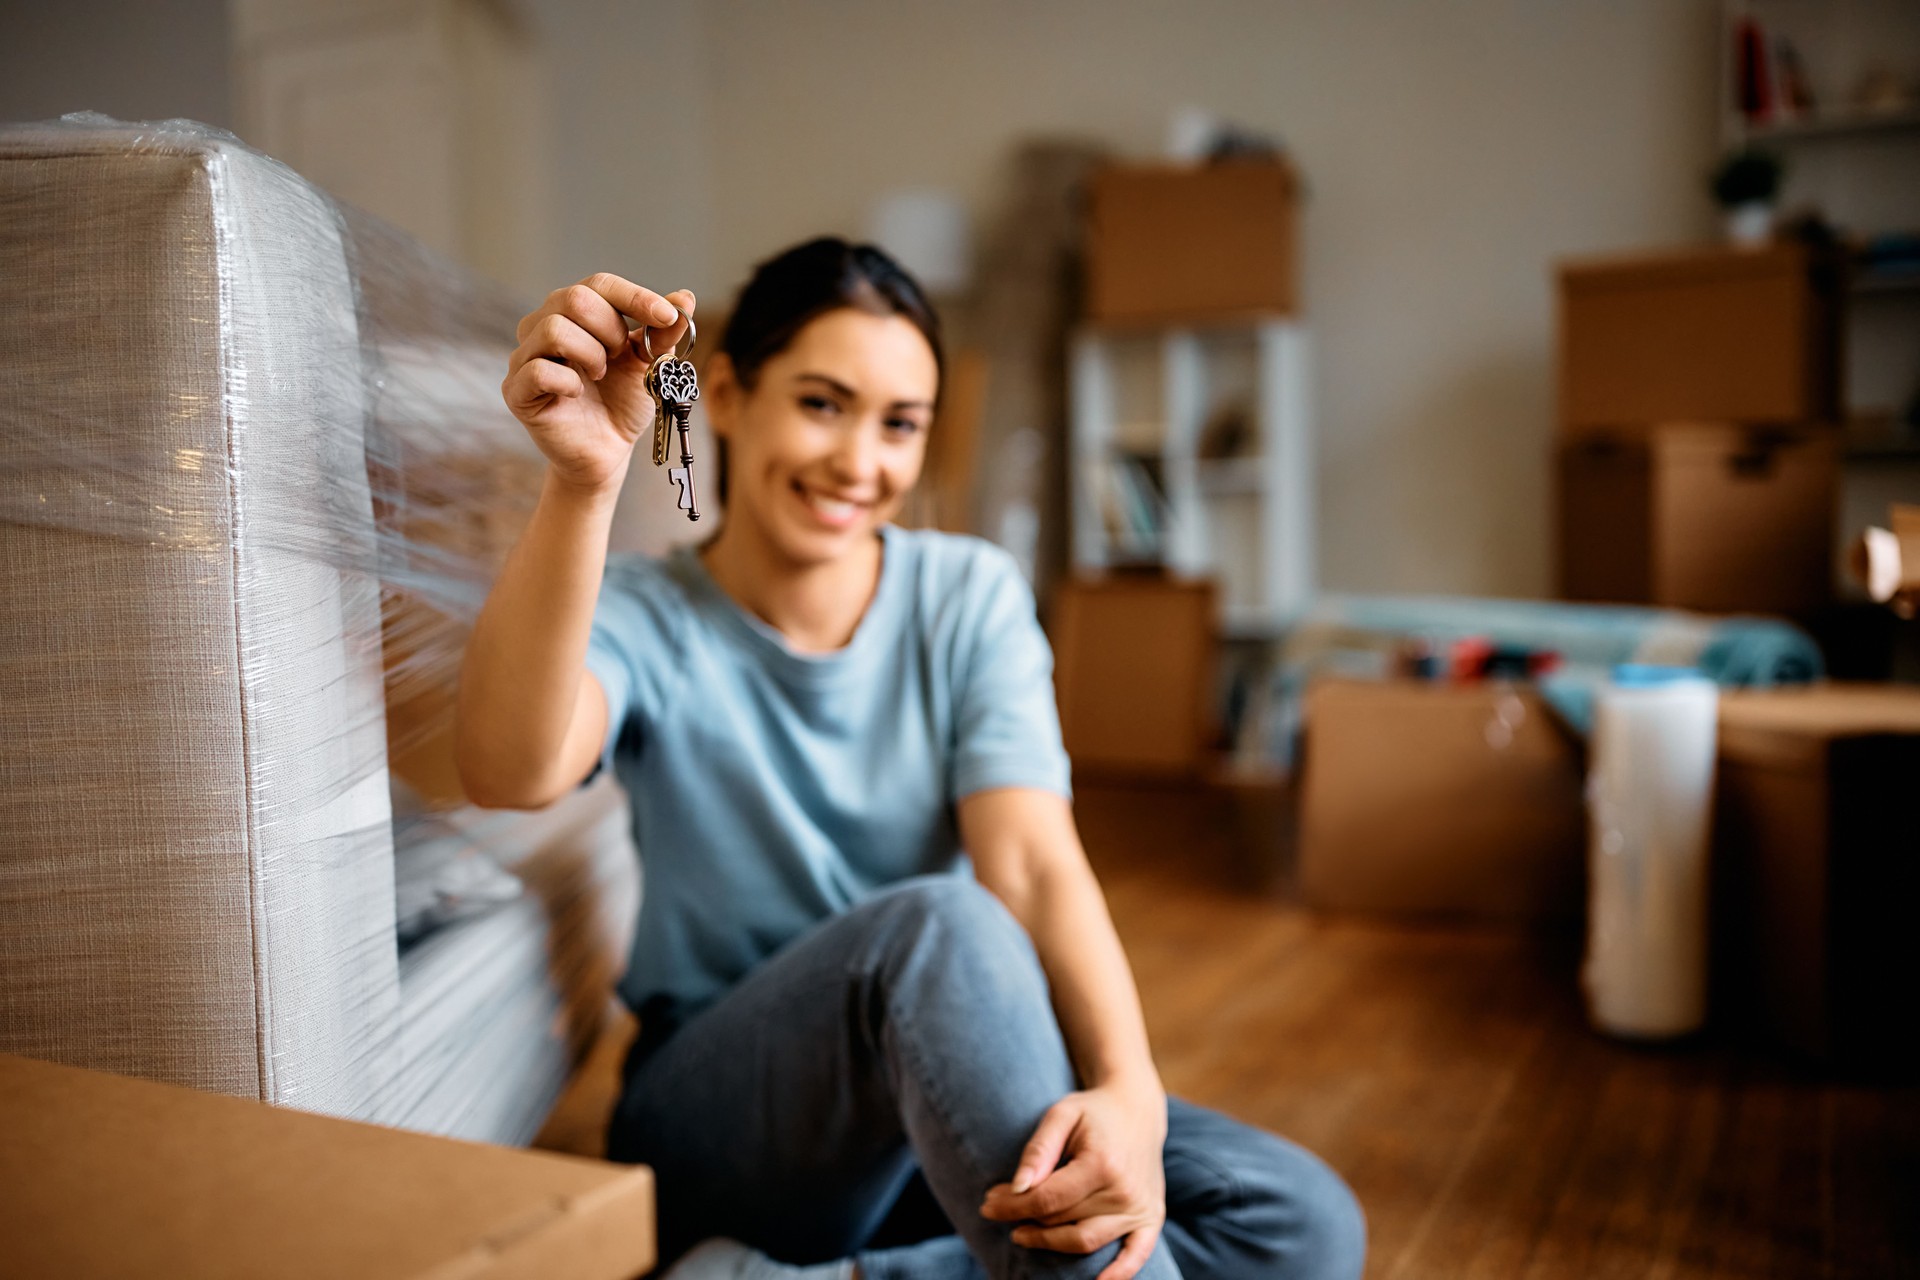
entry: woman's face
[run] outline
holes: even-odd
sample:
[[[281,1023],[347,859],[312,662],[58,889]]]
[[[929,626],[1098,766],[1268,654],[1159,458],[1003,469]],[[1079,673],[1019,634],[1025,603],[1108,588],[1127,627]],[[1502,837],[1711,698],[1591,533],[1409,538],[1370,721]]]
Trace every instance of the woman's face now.
[[[860,545],[896,514],[921,471],[939,381],[932,347],[906,318],[841,307],[811,320],[785,349],[762,364],[751,392],[741,387],[728,371],[719,371],[709,403],[712,429],[728,442],[728,521],[748,521],[791,561],[811,564],[833,559]]]

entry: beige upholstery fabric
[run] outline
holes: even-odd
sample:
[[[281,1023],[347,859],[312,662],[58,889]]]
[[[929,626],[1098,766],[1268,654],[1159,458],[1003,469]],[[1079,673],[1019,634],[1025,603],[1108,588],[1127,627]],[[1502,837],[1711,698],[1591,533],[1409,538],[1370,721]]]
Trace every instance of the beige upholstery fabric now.
[[[498,368],[512,342],[512,305],[396,233],[340,208],[288,170],[211,130],[96,121],[0,129],[0,1049],[328,1111],[508,1141],[529,1137],[552,1087],[596,1022],[632,910],[636,862],[603,797],[581,796],[574,817],[496,821],[488,838],[504,862],[527,860],[534,894],[514,909],[452,928],[408,968],[438,981],[403,984],[392,909],[396,836],[388,796],[390,754],[451,813],[461,805],[443,753],[460,642],[538,481],[538,462],[497,402]],[[509,1032],[475,1012],[477,1001],[524,1012]],[[574,900],[570,918],[548,913],[550,894]]]
[[[285,170],[240,149],[108,135],[9,140],[0,154],[0,335],[7,362],[0,412],[8,459],[1,505],[7,595],[0,678],[10,740],[0,763],[0,954],[8,987],[4,1048],[344,1113],[360,1113],[392,1073],[397,1041],[390,879],[370,498],[361,464],[362,403],[352,289],[330,207]],[[364,542],[330,564],[305,553],[317,536],[350,540]]]

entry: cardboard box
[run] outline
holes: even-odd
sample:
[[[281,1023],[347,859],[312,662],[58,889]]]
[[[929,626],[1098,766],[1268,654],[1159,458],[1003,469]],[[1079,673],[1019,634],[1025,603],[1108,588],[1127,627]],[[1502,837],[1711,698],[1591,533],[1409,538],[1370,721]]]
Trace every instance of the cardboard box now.
[[[1649,604],[1714,612],[1797,612],[1821,607],[1831,599],[1835,513],[1839,482],[1838,442],[1829,431],[1666,423],[1643,432],[1564,439],[1557,448],[1559,585],[1562,596],[1570,600]]]
[[[1783,244],[1762,249],[1698,248],[1651,256],[1564,264],[1559,273],[1560,413],[1564,430],[1681,420],[1784,422],[1839,421],[1840,411],[1843,275],[1839,261],[1799,245]]]
[[[1303,900],[1319,908],[1403,915],[1457,916],[1511,923],[1574,919],[1580,910],[1586,836],[1583,745],[1529,688],[1499,682],[1472,685],[1322,680],[1308,690],[1299,809],[1298,876]]]
[[[1087,237],[1087,315],[1095,321],[1119,323],[1200,320],[1262,314],[1292,314],[1298,310],[1296,181],[1291,168],[1282,162],[1246,160],[1199,166],[1114,167],[1098,172],[1090,184]]]
[[[1214,797],[1225,801],[1225,815],[1230,836],[1231,878],[1241,887],[1257,893],[1285,893],[1297,890],[1296,878],[1297,791],[1292,775],[1271,766],[1247,766],[1223,757],[1208,763],[1203,781]]]
[[[1055,655],[1055,681],[1064,743],[1077,773],[1111,777],[1192,778],[1202,769],[1212,728],[1212,696],[1218,604],[1213,582],[1152,575],[1118,575],[1110,578],[1064,580],[1055,590],[1049,628]]]
[[[91,1071],[0,1054],[0,1273],[85,1280],[136,1276],[386,1280],[546,1277],[617,1280],[642,1274],[654,1264],[653,1185],[650,1169],[429,1137]]]
[[[1819,685],[1792,689],[1728,691],[1722,695],[1716,825],[1716,999],[1733,1020],[1755,1022],[1772,1040],[1802,1053],[1845,1064],[1920,1068],[1920,1030],[1914,1021],[1914,984],[1920,965],[1911,914],[1920,899],[1920,818],[1913,799],[1920,791],[1920,686]]]

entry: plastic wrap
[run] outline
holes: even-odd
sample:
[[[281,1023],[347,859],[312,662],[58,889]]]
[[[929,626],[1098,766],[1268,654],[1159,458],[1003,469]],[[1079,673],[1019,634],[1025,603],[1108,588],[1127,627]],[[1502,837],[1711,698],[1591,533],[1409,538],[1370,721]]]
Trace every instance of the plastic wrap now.
[[[314,1109],[501,1141],[526,1138],[598,1021],[635,912],[636,870],[616,795],[597,787],[542,815],[481,815],[463,804],[449,751],[453,693],[463,638],[537,493],[542,461],[500,402],[498,388],[521,306],[391,229],[347,208],[225,134],[185,122],[139,125],[76,117],[0,133],[0,656],[0,973],[0,1048]],[[451,843],[515,867],[532,892],[487,916],[432,934],[433,965],[404,961],[395,934],[395,870],[418,848],[444,859]]]
[[[1672,1037],[1698,1030],[1706,1016],[1709,833],[1715,764],[1718,688],[1711,680],[1675,669],[1627,668],[1597,698],[1588,790],[1591,834],[1588,944],[1581,976],[1591,1019],[1602,1030],[1634,1038]]]

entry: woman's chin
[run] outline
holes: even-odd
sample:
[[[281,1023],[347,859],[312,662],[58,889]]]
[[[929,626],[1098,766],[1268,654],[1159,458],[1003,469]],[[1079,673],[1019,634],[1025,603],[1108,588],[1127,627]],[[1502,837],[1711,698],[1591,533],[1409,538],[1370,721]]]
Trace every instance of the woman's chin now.
[[[788,558],[798,563],[816,563],[836,559],[873,534],[875,527],[868,512],[844,527],[833,527],[800,514],[797,518],[782,518],[774,523],[773,533],[776,541]]]

